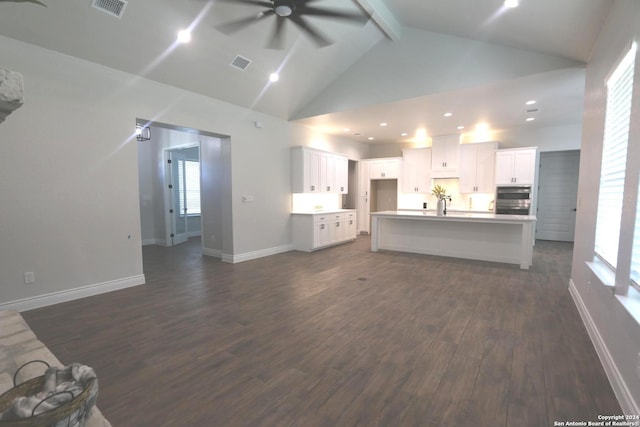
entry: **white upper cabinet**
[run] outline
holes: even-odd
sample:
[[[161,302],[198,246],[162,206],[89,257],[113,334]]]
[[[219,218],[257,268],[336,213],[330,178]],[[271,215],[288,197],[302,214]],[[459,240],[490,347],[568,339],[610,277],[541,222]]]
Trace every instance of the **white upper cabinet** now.
[[[495,185],[533,185],[535,177],[536,148],[526,148],[522,149],[497,150],[496,154],[496,162]]]
[[[459,179],[460,193],[494,193],[495,189],[494,181],[495,171],[495,162],[497,143],[493,142],[485,143],[460,144],[460,156]]]
[[[434,178],[442,178],[459,177],[458,173],[460,145],[460,135],[444,135],[435,137],[432,140],[432,147],[431,176]]]
[[[431,148],[420,148],[418,149],[404,149],[402,161],[402,192],[407,193],[421,193],[426,194],[431,192]]]
[[[334,156],[335,168],[335,179],[334,183],[336,192],[343,194],[348,194],[348,177],[349,161],[347,157],[341,156]]]
[[[369,175],[371,180],[378,179],[395,179],[399,178],[401,158],[381,158],[379,159],[370,159],[366,161],[369,163]]]
[[[348,187],[348,159],[340,155],[321,151],[304,147],[294,147],[292,150],[292,193],[339,193],[346,194]]]

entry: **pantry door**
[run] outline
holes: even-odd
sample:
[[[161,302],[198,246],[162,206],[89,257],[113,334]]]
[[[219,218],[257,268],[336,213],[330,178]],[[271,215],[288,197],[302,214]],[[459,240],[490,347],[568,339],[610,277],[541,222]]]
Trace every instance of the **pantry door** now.
[[[572,242],[574,241],[579,167],[580,158],[579,151],[572,151],[541,153],[540,158],[540,167],[537,216],[536,239]]]

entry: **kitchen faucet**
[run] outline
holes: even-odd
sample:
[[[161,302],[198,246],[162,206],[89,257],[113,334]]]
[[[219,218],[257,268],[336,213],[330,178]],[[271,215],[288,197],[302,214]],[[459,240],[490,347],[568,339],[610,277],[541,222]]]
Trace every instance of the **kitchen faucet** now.
[[[447,199],[448,199],[450,203],[452,200],[450,196],[446,196],[441,198],[444,202],[444,206],[443,213],[445,216],[447,213]]]

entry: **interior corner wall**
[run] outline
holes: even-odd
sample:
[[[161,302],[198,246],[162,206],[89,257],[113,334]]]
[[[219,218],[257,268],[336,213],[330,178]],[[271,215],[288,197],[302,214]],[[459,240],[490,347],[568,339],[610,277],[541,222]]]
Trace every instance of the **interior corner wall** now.
[[[223,175],[223,228],[231,231],[224,237],[223,249],[232,257],[287,249],[291,244],[290,207],[290,149],[294,124],[221,101],[159,83],[12,39],[0,36],[3,67],[22,73],[25,83],[25,104],[0,125],[4,164],[0,171],[0,190],[5,197],[0,209],[0,308],[45,305],[50,298],[73,299],[81,289],[95,293],[144,282],[138,177],[138,149],[134,134],[136,117],[230,137],[223,139],[222,150],[225,161]],[[29,285],[24,284],[23,272],[35,272],[36,282]],[[243,203],[242,195],[254,195],[254,203]],[[312,132],[293,133],[306,139]],[[261,130],[254,126],[254,121],[264,122]]]
[[[138,154],[139,187],[141,229],[141,238],[143,245],[150,244],[156,244],[155,228],[154,201],[154,190],[153,181],[154,167],[153,156],[151,146],[148,142],[140,142],[137,144]]]
[[[611,291],[598,283],[584,262],[593,261],[598,193],[606,106],[605,80],[634,39],[640,41],[640,3],[636,0],[619,0],[614,3],[609,17],[599,36],[586,69],[586,88],[581,150],[575,241],[571,277],[572,294],[590,332],[623,409],[637,415],[640,407],[640,379],[637,374],[638,355],[640,351],[640,325],[630,315]],[[629,155],[633,164],[638,164],[640,153],[633,145],[640,141],[640,115],[639,100],[635,99],[636,108],[632,109]],[[634,97],[640,94],[640,80],[636,74],[634,89]],[[622,223],[622,233],[632,233],[633,225]],[[625,194],[634,194],[637,188],[625,188]]]

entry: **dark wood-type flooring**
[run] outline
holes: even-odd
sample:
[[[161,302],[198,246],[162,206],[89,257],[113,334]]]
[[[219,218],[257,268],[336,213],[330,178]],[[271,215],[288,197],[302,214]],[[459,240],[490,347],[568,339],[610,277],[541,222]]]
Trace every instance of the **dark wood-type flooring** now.
[[[537,242],[532,270],[522,271],[516,266],[383,251],[371,254],[366,235],[349,244],[312,253],[291,252],[233,265],[200,255],[198,239],[174,248],[144,247],[145,285],[22,313],[35,332],[64,363],[79,361],[97,369],[101,393],[97,403],[114,427],[173,426],[453,426],[530,427],[553,426],[554,421],[595,421],[598,415],[622,413],[568,291],[572,245],[567,243]]]

